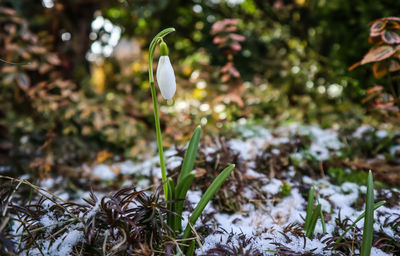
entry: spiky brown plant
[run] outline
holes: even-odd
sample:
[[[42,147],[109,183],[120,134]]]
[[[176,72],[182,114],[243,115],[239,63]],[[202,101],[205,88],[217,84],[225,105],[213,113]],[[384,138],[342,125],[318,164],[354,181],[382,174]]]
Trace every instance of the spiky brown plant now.
[[[72,239],[71,233],[75,233],[75,239],[80,238],[76,243],[71,243],[70,254],[75,255],[111,254],[116,255],[157,255],[168,250],[171,244],[172,234],[165,221],[167,213],[171,213],[166,206],[167,202],[163,201],[159,195],[162,187],[160,186],[154,192],[138,191],[134,188],[124,188],[115,193],[98,198],[92,190],[89,199],[85,201],[89,204],[81,204],[63,201],[58,198],[54,198],[47,192],[40,190],[42,196],[33,197],[32,202],[25,204],[14,202],[7,203],[12,222],[17,223],[16,231],[21,237],[21,242],[16,253],[24,251],[45,254],[63,247],[64,240]],[[7,237],[2,234],[2,238]]]
[[[227,239],[228,243],[222,243],[222,241],[216,243],[215,247],[210,249],[205,252],[206,253],[199,256],[229,256],[233,255],[240,256],[260,256],[264,254],[252,245],[253,237],[248,237],[244,234],[240,234],[238,235],[231,232]]]

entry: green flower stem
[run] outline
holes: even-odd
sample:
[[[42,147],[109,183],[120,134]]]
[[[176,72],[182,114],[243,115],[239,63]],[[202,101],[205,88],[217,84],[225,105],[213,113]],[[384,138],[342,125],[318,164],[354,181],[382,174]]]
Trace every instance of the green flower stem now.
[[[158,33],[153,39],[150,44],[149,49],[149,65],[148,69],[149,73],[149,81],[151,89],[152,98],[154,111],[155,123],[156,127],[157,141],[158,149],[159,153],[161,170],[163,186],[165,198],[168,198],[168,186],[166,182],[167,180],[164,156],[162,142],[162,138],[160,125],[158,105],[157,101],[155,85],[154,82],[153,69],[152,65],[154,53],[157,44],[164,36],[176,30],[173,28],[167,28]]]
[[[155,87],[154,82],[150,82],[151,91],[153,104],[155,121],[157,138],[157,142],[159,154],[161,170],[162,178],[162,182],[164,182],[163,186],[165,198],[168,198],[168,187],[166,181],[167,180],[164,155],[163,151],[162,140],[161,130],[159,116],[158,105],[156,95],[156,91]]]

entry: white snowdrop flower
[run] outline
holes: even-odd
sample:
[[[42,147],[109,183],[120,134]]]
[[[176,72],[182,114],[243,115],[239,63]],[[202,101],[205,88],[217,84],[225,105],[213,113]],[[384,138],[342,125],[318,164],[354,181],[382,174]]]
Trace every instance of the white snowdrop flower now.
[[[163,97],[164,98],[168,100],[171,99],[174,95],[176,91],[176,82],[173,68],[169,59],[168,54],[168,50],[167,46],[165,42],[160,43],[160,49],[161,55],[158,63],[156,75],[159,88]]]

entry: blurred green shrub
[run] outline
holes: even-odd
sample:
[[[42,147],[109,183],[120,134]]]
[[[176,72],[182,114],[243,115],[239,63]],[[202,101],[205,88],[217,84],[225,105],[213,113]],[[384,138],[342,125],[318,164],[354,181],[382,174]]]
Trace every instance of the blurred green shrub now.
[[[1,89],[2,124],[9,130],[14,145],[21,145],[21,139],[28,135],[29,154],[46,156],[47,162],[55,164],[55,159],[64,159],[65,152],[90,158],[90,151],[105,149],[129,156],[134,156],[148,146],[145,141],[150,138],[147,131],[152,128],[151,102],[147,79],[146,49],[153,35],[163,27],[174,26],[177,32],[170,38],[171,60],[176,70],[178,89],[175,101],[161,103],[161,124],[168,135],[165,142],[167,147],[175,140],[186,140],[197,123],[201,123],[207,132],[221,132],[220,128],[233,120],[256,119],[260,120],[318,122],[327,127],[348,120],[355,125],[362,123],[364,111],[359,105],[367,87],[375,81],[368,70],[358,69],[349,73],[346,69],[368,50],[367,23],[379,17],[395,15],[400,6],[400,2],[385,0],[371,4],[361,0],[306,1],[302,0],[187,1],[181,0],[173,1],[111,0],[94,2],[90,0],[71,1],[63,0],[52,1],[4,0],[3,4],[16,10],[4,9],[1,17],[0,46],[0,58],[12,61],[30,61],[29,65],[21,66],[0,65],[1,80],[4,85]],[[104,26],[98,31],[93,31],[92,22],[98,17],[120,30],[122,37],[110,56],[102,54],[95,59],[87,58],[95,42],[111,37]],[[229,56],[220,52],[230,48],[212,42],[218,33],[211,33],[213,25],[224,19],[235,20],[236,43],[240,43],[240,50],[235,50],[234,66]],[[221,74],[221,70],[232,71],[230,78]],[[236,73],[241,75],[232,87],[232,78]],[[39,151],[37,145],[45,145]],[[63,155],[61,158],[51,154]]]

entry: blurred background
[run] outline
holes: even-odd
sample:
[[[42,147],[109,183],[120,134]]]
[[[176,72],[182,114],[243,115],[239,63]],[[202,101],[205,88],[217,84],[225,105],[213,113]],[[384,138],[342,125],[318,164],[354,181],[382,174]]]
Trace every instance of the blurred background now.
[[[375,78],[370,68],[362,67],[349,71],[348,68],[361,59],[372,46],[368,39],[370,22],[382,17],[400,16],[400,1],[329,0],[104,0],[1,0],[0,13],[0,59],[25,65],[0,64],[0,165],[3,170],[35,168],[44,176],[54,168],[62,171],[64,166],[78,166],[84,161],[94,161],[114,155],[123,158],[136,158],[144,153],[155,155],[155,148],[147,143],[155,139],[153,110],[148,80],[148,46],[154,35],[164,28],[173,27],[177,30],[166,38],[177,80],[177,93],[172,101],[166,101],[159,97],[165,146],[184,144],[199,123],[206,134],[215,135],[229,133],[229,129],[234,123],[247,124],[260,123],[275,126],[289,122],[316,123],[324,127],[354,127],[363,123],[393,126],[388,113],[366,103],[367,89],[388,82]]]

